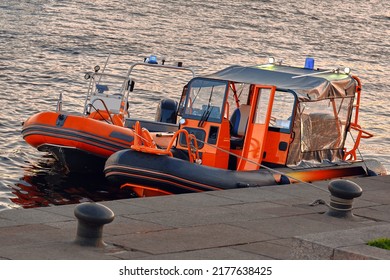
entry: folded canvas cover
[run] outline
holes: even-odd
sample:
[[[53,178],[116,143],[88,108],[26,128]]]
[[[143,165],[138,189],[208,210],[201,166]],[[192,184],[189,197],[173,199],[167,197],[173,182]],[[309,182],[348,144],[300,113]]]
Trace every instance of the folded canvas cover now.
[[[273,85],[282,90],[292,90],[296,92],[300,100],[317,100],[335,97],[339,97],[354,96],[356,84],[354,79],[348,75],[340,73],[321,73],[321,71],[280,65],[268,64],[270,65],[264,65],[248,67],[238,66],[232,66],[205,77],[242,83],[265,85]],[[299,76],[308,74],[313,76]]]

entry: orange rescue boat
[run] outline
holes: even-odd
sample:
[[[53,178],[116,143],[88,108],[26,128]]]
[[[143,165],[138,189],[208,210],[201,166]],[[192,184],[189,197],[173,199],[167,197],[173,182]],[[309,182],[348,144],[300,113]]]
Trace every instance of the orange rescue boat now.
[[[377,160],[367,160],[356,156],[361,138],[372,138],[372,134],[362,129],[358,123],[361,91],[362,86],[359,78],[349,73],[348,69],[314,69],[314,60],[308,59],[303,68],[271,63],[247,67],[241,66],[232,66],[210,75],[192,78],[184,90],[179,105],[180,127],[165,150],[137,136],[143,133],[142,124],[135,126],[134,143],[130,149],[121,150],[110,156],[106,162],[104,171],[107,179],[115,186],[130,189],[140,196],[175,194],[294,183],[295,182],[311,182],[336,178],[381,175],[387,174],[384,168]],[[355,141],[352,146],[347,145],[347,137]]]
[[[126,76],[115,75],[99,72],[100,67],[96,66],[95,71],[86,73],[85,78],[90,81],[84,106],[84,110],[82,114],[67,113],[62,110],[62,93],[57,103],[57,111],[40,112],[30,117],[23,123],[22,136],[27,143],[39,150],[51,153],[57,160],[61,162],[68,172],[102,172],[106,159],[114,152],[131,147],[133,140],[133,125],[136,120],[128,118],[128,103],[129,93],[133,91],[135,84],[131,77],[131,72],[135,66],[164,68],[165,69],[190,71],[194,77],[194,71],[190,68],[160,64],[154,58],[144,62],[132,64]],[[156,144],[163,148],[171,136],[177,129],[176,121],[177,113],[177,102],[169,99],[163,99],[159,104],[156,116],[156,121],[141,120],[144,126],[148,127]],[[162,135],[167,137],[154,137],[157,132]]]

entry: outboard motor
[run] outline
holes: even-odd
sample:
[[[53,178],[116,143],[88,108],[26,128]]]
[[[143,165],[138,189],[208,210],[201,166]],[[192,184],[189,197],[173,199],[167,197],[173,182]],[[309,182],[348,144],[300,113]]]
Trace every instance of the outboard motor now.
[[[178,110],[177,112],[178,107],[178,103],[175,101],[171,99],[164,99],[162,100],[161,100],[157,107],[155,121],[160,122],[171,123],[176,124]]]

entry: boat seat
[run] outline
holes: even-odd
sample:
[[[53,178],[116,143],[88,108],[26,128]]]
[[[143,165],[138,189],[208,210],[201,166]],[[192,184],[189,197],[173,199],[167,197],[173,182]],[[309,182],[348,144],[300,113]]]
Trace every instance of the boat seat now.
[[[231,145],[231,149],[235,149],[239,148],[243,146],[243,140],[246,132],[250,111],[250,105],[242,104],[239,108],[235,109],[230,119],[231,129]]]

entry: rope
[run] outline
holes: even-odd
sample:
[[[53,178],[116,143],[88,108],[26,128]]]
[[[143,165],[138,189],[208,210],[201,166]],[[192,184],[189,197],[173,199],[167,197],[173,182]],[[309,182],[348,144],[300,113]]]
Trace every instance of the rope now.
[[[310,206],[325,205],[330,208],[334,210],[341,211],[351,211],[353,208],[352,204],[352,200],[348,199],[344,199],[336,197],[332,195],[330,197],[330,204],[325,201],[322,199],[318,199],[308,205]],[[335,204],[343,206],[351,206],[348,208],[338,208],[331,205],[332,204],[336,205]]]
[[[329,206],[332,209],[340,211],[351,211],[353,208],[352,203],[352,199],[345,199],[337,197],[333,195],[331,195],[330,198],[330,202],[331,202]],[[338,208],[331,205],[331,204],[336,205],[344,206],[348,207],[349,205],[349,208]]]
[[[318,199],[313,202],[308,205],[310,206],[325,205],[329,206],[329,204],[327,204],[327,202],[322,199]]]

